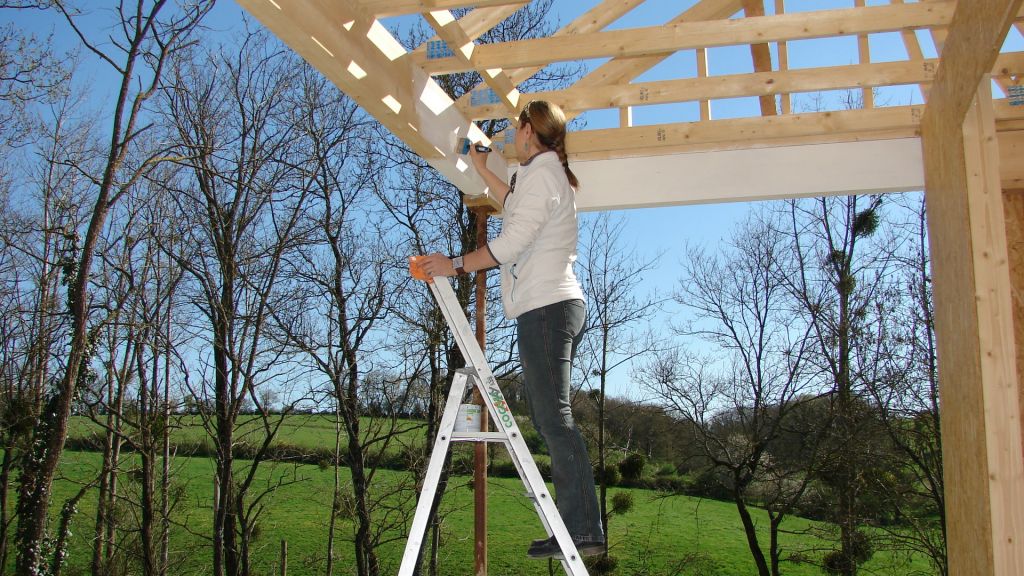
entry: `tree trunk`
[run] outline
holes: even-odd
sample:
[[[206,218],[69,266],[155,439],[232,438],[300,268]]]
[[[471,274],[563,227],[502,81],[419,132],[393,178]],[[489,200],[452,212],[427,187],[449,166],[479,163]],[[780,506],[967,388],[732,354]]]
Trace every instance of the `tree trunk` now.
[[[747,543],[755,562],[759,576],[771,576],[764,554],[759,545],[755,526],[750,513],[746,505],[740,488],[734,486],[733,495],[741,521],[743,525]]]
[[[0,576],[5,575],[7,562],[9,530],[9,501],[8,503],[11,472],[13,465],[13,454],[14,446],[13,437],[6,442],[2,462],[0,465]]]
[[[327,554],[326,576],[333,576],[334,548],[335,529],[341,501],[341,486],[340,475],[341,459],[340,455],[341,445],[341,422],[340,405],[336,402],[335,419],[335,429],[336,433],[335,440],[334,460],[333,464],[334,478],[332,502],[329,518],[329,522],[327,540]]]

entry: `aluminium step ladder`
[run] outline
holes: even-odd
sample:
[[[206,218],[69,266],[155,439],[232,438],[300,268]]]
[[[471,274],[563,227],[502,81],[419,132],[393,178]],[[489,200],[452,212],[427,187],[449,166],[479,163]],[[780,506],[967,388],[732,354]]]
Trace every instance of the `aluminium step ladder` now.
[[[549,536],[554,536],[562,551],[562,566],[568,576],[589,576],[583,560],[571,538],[490,368],[447,278],[437,282],[419,269],[414,256],[410,261],[410,270],[414,278],[427,282],[469,366],[456,371],[447,399],[419,497],[414,518],[399,571],[399,576],[412,576],[417,567],[443,466],[452,442],[502,442],[506,447]],[[492,432],[456,432],[455,428],[459,407],[468,389],[473,385],[478,386],[490,417],[497,430]]]

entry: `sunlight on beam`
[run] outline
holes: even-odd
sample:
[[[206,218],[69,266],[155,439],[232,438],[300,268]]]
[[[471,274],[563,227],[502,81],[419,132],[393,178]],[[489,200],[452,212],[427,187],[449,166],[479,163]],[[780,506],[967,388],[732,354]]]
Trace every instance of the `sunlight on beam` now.
[[[475,43],[471,41],[466,44],[460,47],[459,50],[468,60],[471,57],[475,49]]]
[[[356,80],[361,80],[366,77],[366,70],[362,70],[364,69],[354,60],[348,63],[348,73],[355,77]]]
[[[310,36],[311,39],[326,53],[333,58],[334,54],[323,44],[315,37],[314,36]]]
[[[460,157],[456,162],[456,169],[461,172],[465,172],[469,167],[467,163]]]
[[[402,106],[400,102],[391,95],[389,94],[380,100],[390,109],[396,114],[400,113]]]
[[[484,71],[492,79],[498,76],[504,70],[501,68],[489,68]]]
[[[405,54],[406,50],[390,33],[379,21],[374,20],[367,33],[367,37],[388,59],[393,61]]]
[[[482,130],[478,126],[475,122],[471,122],[469,127],[467,135],[468,139],[472,142],[482,142],[485,144],[489,144],[490,140]]]
[[[443,151],[439,148],[436,146],[434,146],[435,151],[443,158],[447,158],[447,153]]]
[[[274,0],[268,0],[269,3],[279,10],[283,10],[282,9]]]
[[[511,103],[514,108],[518,106],[520,96],[520,92],[514,88],[505,96]]]
[[[453,100],[444,91],[436,82],[429,81],[425,83],[423,90],[419,97],[420,101],[435,115],[439,116],[454,104]]]
[[[436,11],[430,11],[429,14],[437,24],[442,27],[447,25],[456,20],[449,10],[438,10]]]
[[[411,123],[407,122],[407,125],[415,132],[419,132],[419,130],[416,126]]]
[[[346,31],[351,31],[351,30],[354,25],[355,21],[354,20],[350,20],[348,21],[343,23],[342,26]]]

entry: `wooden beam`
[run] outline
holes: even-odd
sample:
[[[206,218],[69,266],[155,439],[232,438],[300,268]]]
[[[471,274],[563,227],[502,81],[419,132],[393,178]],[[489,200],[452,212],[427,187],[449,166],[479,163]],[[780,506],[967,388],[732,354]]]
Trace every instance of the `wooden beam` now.
[[[860,34],[858,37],[858,48],[859,64],[871,64],[870,44],[870,37],[866,34]],[[863,108],[874,108],[874,95],[872,87],[864,87],[861,92],[862,94],[862,104]],[[855,7],[865,7],[865,0],[855,0]]]
[[[951,19],[956,3],[949,1],[819,11],[697,23],[688,22],[664,26],[579,34],[568,37],[533,39],[479,46],[476,63],[487,68],[514,68],[548,64],[553,62],[608,57],[635,57],[696,48],[737,45],[774,41],[787,41],[853,34],[887,32],[946,25]],[[466,67],[455,58],[441,58],[418,63],[431,75],[466,71]]]
[[[366,38],[373,30],[373,34],[385,33],[377,38],[390,38],[390,34],[372,19],[361,12],[359,6],[352,2],[330,2],[326,0],[295,0],[285,3],[276,3],[265,0],[240,0],[239,4],[376,118],[428,159],[439,155],[408,125],[414,121],[412,87],[407,60],[391,58]],[[396,42],[395,55],[405,51]]]
[[[947,545],[950,573],[1007,576],[1024,573],[1024,550],[1018,537],[1024,532],[1024,510],[1019,495],[1024,488],[1020,408],[1020,384],[1017,379],[1012,298],[996,136],[997,126],[991,100],[991,81],[985,74],[991,70],[1009,27],[1020,10],[1022,0],[997,0],[959,5],[942,48],[942,60],[929,96],[922,128],[939,348],[940,390],[943,409],[942,426],[947,512]]]
[[[707,79],[709,76],[709,66],[707,54],[707,49],[701,48],[695,51],[697,63],[697,77],[700,79]],[[699,99],[700,115],[700,121],[711,121],[711,113],[710,98],[706,95],[702,94]]]
[[[547,100],[557,103],[568,113],[576,114],[587,110],[704,100],[858,88],[933,82],[938,65],[937,59],[911,61],[801,69],[786,71],[713,76],[706,76],[698,59],[698,77],[694,78],[579,88],[575,86],[566,89],[525,94],[526,98]],[[994,72],[1005,75],[1024,73],[1024,52],[999,55]],[[499,105],[481,105],[463,110],[466,115],[475,120],[503,117],[504,109]]]
[[[360,5],[351,0],[291,0],[287,2],[271,2],[267,0],[238,0],[239,4],[373,116],[467,195],[488,198],[486,185],[464,159],[454,152],[456,140],[462,136],[487,142],[487,137],[455,108],[454,103],[430,76],[410,64],[407,53],[382,25],[363,11]],[[499,174],[507,170],[507,163],[501,155],[493,154],[488,157],[488,166]]]
[[[500,6],[473,10],[458,20],[464,32],[469,39],[475,40],[522,7],[514,4],[514,6]],[[417,47],[414,52],[419,55],[425,55],[430,42],[440,40],[440,36],[434,36]]]
[[[520,93],[502,69],[487,70],[474,64],[474,53],[477,46],[462,28],[460,23],[448,10],[433,10],[423,16],[446,43],[457,58],[475,69],[484,80],[485,84],[497,95],[504,107],[504,116],[509,117],[514,116],[517,112]]]
[[[465,8],[478,8],[508,6],[516,6],[521,7],[529,3],[529,0],[362,0],[358,2],[365,13],[375,18],[380,18],[420,13],[424,14],[437,9],[450,10]]]
[[[784,41],[777,42],[778,64],[779,71],[785,71],[789,70],[788,44]],[[780,106],[782,114],[792,114],[792,103],[790,93],[783,93],[780,97]],[[775,10],[776,14],[785,14],[785,0],[775,0]]]
[[[995,120],[990,97],[991,82],[986,78],[976,85],[978,97],[963,110],[962,124],[952,124],[953,111],[946,118],[936,101],[960,109],[956,99],[962,92],[934,85],[922,131],[928,217],[933,269],[940,386],[949,568],[950,575],[1009,576],[1024,573],[1024,548],[1019,537],[1024,531],[1024,449],[1022,442],[1011,288],[995,133]],[[955,25],[949,38],[954,45],[959,34]],[[979,44],[970,59],[986,49]],[[964,66],[953,59],[954,69]]]
[[[976,87],[983,76],[992,70],[1006,34],[1020,11],[1022,0],[992,0],[984,2],[960,3],[950,26],[950,32],[941,54],[941,62],[928,104],[928,112],[937,116],[934,120],[937,134],[946,134],[952,132],[950,125],[959,127],[976,93]]]
[[[767,43],[750,44],[750,48],[754,72],[772,72],[772,65],[770,49]],[[764,0],[744,0],[743,4],[745,17],[761,17],[765,16]],[[767,116],[777,114],[775,98],[773,95],[760,95],[759,100],[762,115]]]
[[[627,83],[673,54],[674,50],[637,58],[614,58],[597,68],[575,83],[574,87],[581,88],[593,86],[622,83]],[[666,24],[672,25],[690,22],[694,23],[728,18],[739,11],[742,6],[742,0],[702,0]]]
[[[572,161],[594,160],[782,146],[790,146],[914,138],[920,135],[920,121],[924,111],[924,105],[901,107],[885,107],[867,110],[852,110],[694,122],[572,132],[567,136],[567,150]],[[1024,108],[997,102],[994,107],[999,131],[1024,131]]]
[[[744,202],[793,197],[879,193],[920,190],[924,185],[919,138],[792,146],[780,146],[592,161],[572,161],[570,165],[582,184],[576,197],[577,208],[584,211],[739,201]]]
[[[561,37],[598,31],[610,24],[645,0],[604,0],[604,1],[559,30],[551,37]],[[527,67],[507,71],[511,80],[517,86],[538,72],[543,66]],[[469,107],[471,97],[469,91],[457,100],[457,105],[463,110]]]
[[[924,106],[909,106],[789,115],[668,124],[571,132],[567,135],[566,148],[572,160],[591,160],[656,155],[683,151],[702,151],[747,148],[758,144],[785,146],[813,142],[844,142],[862,140],[917,137]]]

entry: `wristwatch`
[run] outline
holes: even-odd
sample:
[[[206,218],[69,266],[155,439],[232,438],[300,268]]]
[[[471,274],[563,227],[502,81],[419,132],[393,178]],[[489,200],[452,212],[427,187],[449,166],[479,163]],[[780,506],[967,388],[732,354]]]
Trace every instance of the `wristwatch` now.
[[[467,274],[463,266],[463,256],[457,256],[452,258],[451,258],[454,269],[457,274],[460,275]]]

